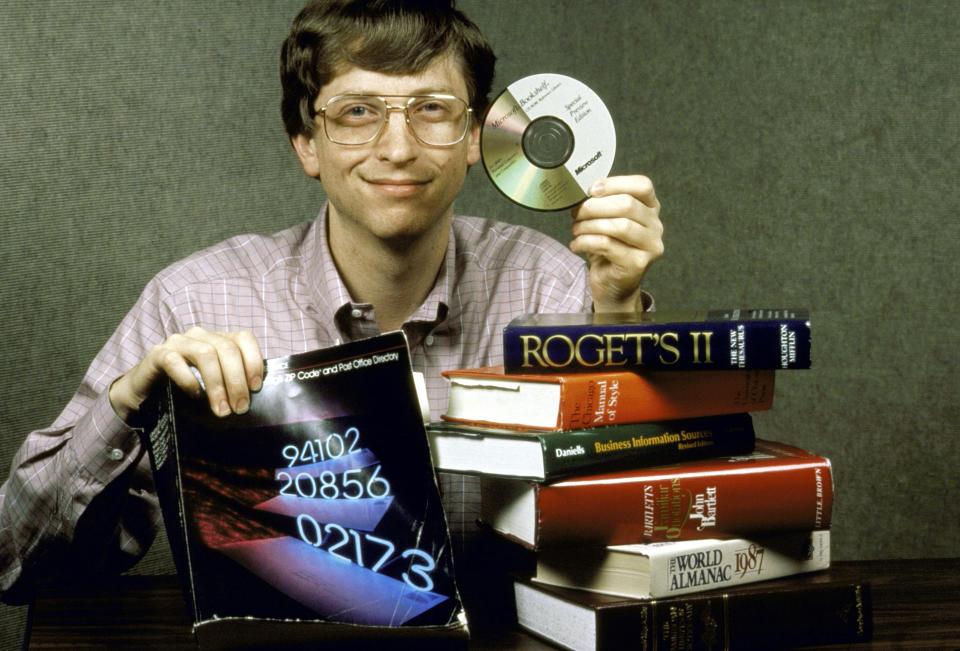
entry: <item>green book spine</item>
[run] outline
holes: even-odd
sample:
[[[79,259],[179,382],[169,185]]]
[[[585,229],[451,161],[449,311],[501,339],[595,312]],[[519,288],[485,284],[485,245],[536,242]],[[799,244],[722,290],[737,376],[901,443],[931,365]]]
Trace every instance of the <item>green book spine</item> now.
[[[755,435],[750,414],[737,414],[670,421],[616,425],[563,432],[551,432],[538,435],[542,450],[546,479],[558,477],[589,469],[602,468],[606,471],[621,466],[654,466],[710,457],[745,454],[754,449]]]

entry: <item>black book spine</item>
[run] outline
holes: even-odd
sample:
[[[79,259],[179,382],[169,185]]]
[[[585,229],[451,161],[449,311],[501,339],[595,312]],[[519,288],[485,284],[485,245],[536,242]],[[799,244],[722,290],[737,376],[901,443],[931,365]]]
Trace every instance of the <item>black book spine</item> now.
[[[820,586],[779,592],[732,592],[663,601],[636,602],[628,606],[601,608],[597,610],[597,650],[610,650],[626,648],[672,650],[702,649],[706,651],[728,649],[782,648],[866,642],[872,638],[872,608],[870,586],[866,582]]]
[[[680,420],[615,425],[563,432],[550,432],[539,436],[543,457],[545,479],[553,479],[590,470],[612,471],[620,467],[646,467],[712,457],[747,454],[754,450],[755,434],[750,413],[741,413]]]
[[[558,320],[544,322],[516,320],[503,329],[504,366],[507,373],[556,373],[637,370],[803,369],[811,367],[810,320],[805,314],[787,314],[778,319],[718,312],[706,312],[701,320],[669,322],[638,320],[634,321],[604,322],[601,318],[572,320],[569,324]]]

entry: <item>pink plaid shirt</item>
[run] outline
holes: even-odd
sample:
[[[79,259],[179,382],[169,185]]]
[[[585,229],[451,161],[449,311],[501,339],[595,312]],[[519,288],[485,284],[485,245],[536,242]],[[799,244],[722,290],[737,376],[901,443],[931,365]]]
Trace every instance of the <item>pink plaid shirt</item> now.
[[[171,334],[197,326],[216,331],[249,330],[256,336],[267,359],[379,334],[371,305],[352,302],[329,253],[324,219],[317,218],[271,236],[241,235],[199,252],[163,270],[151,282],[92,363],[78,391],[51,427],[31,433],[14,459],[9,478],[0,489],[0,590],[76,566],[123,570],[141,557],[162,525],[147,458],[137,433],[116,418],[107,398],[108,386]],[[502,362],[501,330],[511,318],[525,312],[576,312],[590,309],[591,298],[585,263],[553,239],[530,229],[471,217],[456,217],[443,267],[429,296],[404,325],[415,369],[424,373],[434,419],[446,407],[447,385],[440,371]],[[452,534],[462,536],[475,521],[479,500],[475,478],[443,474],[440,482]]]

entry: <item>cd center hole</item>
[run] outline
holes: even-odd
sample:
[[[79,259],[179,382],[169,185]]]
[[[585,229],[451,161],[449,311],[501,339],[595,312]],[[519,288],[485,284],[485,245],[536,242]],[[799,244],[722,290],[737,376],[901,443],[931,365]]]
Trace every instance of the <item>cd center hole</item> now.
[[[540,168],[549,169],[558,167],[566,162],[572,154],[574,147],[574,134],[567,124],[558,118],[551,116],[542,116],[532,121],[524,131],[521,143],[524,154],[529,161]]]

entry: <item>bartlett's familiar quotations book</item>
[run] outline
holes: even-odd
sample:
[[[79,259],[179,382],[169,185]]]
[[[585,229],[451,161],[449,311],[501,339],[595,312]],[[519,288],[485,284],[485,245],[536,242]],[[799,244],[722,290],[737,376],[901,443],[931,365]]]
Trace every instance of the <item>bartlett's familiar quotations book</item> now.
[[[799,530],[830,529],[834,490],[831,460],[797,447],[757,438],[753,453],[696,460],[676,464],[573,477],[549,483],[485,476],[481,478],[482,505],[481,519],[495,531],[530,548],[579,544],[603,545],[740,536]]]
[[[405,337],[399,332],[331,348],[267,361],[263,389],[253,395],[248,413],[215,418],[204,399],[194,399],[168,382],[160,399],[157,423],[149,434],[151,462],[168,533],[199,642],[206,648],[247,646],[262,636],[263,641],[409,637],[466,639],[465,618],[454,577],[450,543],[415,390]]]

